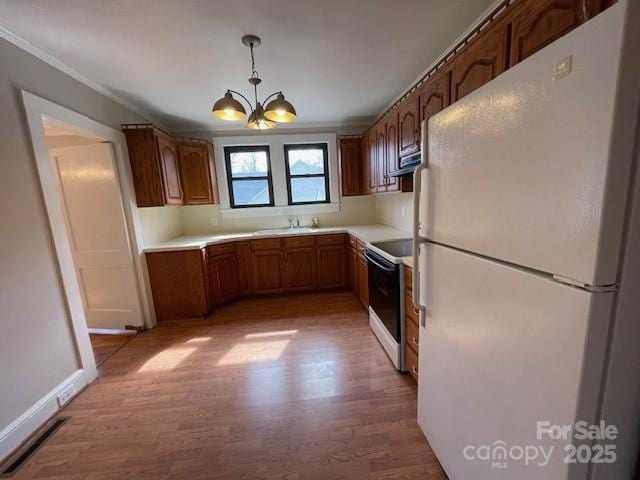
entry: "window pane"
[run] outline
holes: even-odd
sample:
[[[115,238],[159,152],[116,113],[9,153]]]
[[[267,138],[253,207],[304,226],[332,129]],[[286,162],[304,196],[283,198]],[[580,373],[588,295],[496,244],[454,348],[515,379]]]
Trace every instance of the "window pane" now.
[[[267,176],[268,172],[268,168],[267,155],[265,151],[251,151],[249,152],[230,152],[230,158],[231,172],[233,177],[262,176]]]
[[[324,174],[324,153],[323,149],[318,148],[316,149],[292,149],[288,150],[288,158],[290,174],[293,175],[316,174]]]
[[[268,180],[233,180],[233,196],[235,205],[260,205],[269,204],[270,200],[268,184]]]
[[[309,202],[320,202],[326,200],[325,179],[324,177],[312,177],[310,178],[291,178],[291,195],[292,203]]]

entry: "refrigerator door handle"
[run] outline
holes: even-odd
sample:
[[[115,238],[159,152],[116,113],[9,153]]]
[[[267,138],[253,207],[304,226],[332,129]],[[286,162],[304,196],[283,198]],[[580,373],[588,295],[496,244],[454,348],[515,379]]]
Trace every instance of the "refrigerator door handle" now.
[[[420,319],[421,326],[424,326],[424,311],[426,307],[421,301],[421,296],[419,262],[420,245],[426,242],[426,239],[420,235],[420,215],[421,193],[422,184],[421,177],[422,171],[428,171],[428,141],[427,136],[428,132],[427,123],[425,119],[421,126],[421,153],[422,157],[421,162],[416,168],[414,172],[413,183],[413,213],[412,250],[413,268],[412,272],[413,294],[413,302],[416,309],[421,312]]]

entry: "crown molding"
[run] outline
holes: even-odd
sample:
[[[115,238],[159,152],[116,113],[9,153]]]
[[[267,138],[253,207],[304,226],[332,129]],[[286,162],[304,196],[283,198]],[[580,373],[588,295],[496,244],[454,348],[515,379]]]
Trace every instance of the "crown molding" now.
[[[103,86],[86,77],[77,71],[16,34],[4,26],[0,24],[0,37],[60,71],[66,74],[70,77],[129,110],[139,115],[150,122],[163,126],[163,123],[159,121],[146,111],[138,106],[116,95]]]
[[[387,112],[411,90],[413,86],[419,83],[443,60],[451,54],[451,50],[474,31],[483,21],[505,2],[505,0],[494,0],[490,6],[458,37],[424,70],[410,83],[408,87],[402,90],[402,93],[393,98],[375,118],[370,125],[371,126]],[[508,0],[509,5],[519,0]]]
[[[263,132],[269,134],[284,130],[288,131],[321,129],[334,128],[360,128],[367,129],[376,118],[372,116],[370,120],[361,120],[357,122],[329,122],[280,124],[276,127]],[[241,124],[237,123],[231,124],[226,125],[217,126],[204,126],[182,127],[169,128],[170,131],[177,134],[184,133],[191,133],[195,132],[202,133],[211,132],[215,133],[222,132],[226,133],[231,132],[237,132],[241,134],[250,134],[255,135],[257,131],[244,128]]]

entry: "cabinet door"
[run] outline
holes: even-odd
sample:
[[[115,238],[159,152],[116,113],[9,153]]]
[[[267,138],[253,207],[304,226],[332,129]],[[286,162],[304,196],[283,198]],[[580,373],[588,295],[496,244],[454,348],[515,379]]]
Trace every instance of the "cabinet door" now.
[[[378,181],[377,174],[378,170],[377,163],[377,138],[376,129],[372,128],[369,136],[368,157],[368,189],[369,193],[374,193],[377,191]]]
[[[420,121],[428,120],[432,116],[444,109],[450,105],[451,79],[451,71],[446,70],[429,79],[421,89],[420,94]]]
[[[479,35],[463,50],[458,55],[453,61],[452,70],[452,102],[456,102],[468,94],[490,81],[504,71],[506,67],[507,43],[507,29],[504,23],[497,22]]]
[[[178,144],[178,151],[181,176],[184,193],[184,203],[188,205],[207,204],[213,204],[216,196],[214,194],[214,181],[211,170],[210,149],[207,144]]]
[[[239,274],[237,257],[235,253],[229,253],[220,255],[210,256],[209,261],[210,266],[214,283],[217,304],[222,304],[234,300],[240,296]]]
[[[126,137],[128,152],[136,195],[137,207],[143,207],[164,206],[165,200],[161,170],[159,161],[157,144],[153,128],[127,128],[122,130]]]
[[[346,257],[344,243],[336,245],[323,245],[318,247],[317,252],[318,278],[319,288],[337,288],[347,286]]]
[[[419,107],[417,95],[412,95],[400,105],[398,113],[398,128],[399,156],[403,157],[419,151],[419,118],[418,109]]]
[[[363,195],[364,194],[370,193],[369,186],[370,171],[369,154],[369,134],[365,133],[362,138],[361,148],[362,148],[362,182],[361,186]]]
[[[265,249],[263,250],[254,250],[252,258],[253,278],[253,286],[257,294],[275,293],[284,291],[284,267],[285,259],[284,250]]]
[[[382,121],[376,126],[376,149],[377,171],[377,192],[383,192],[387,190],[387,183],[386,154],[386,122]]]
[[[349,286],[353,292],[357,295],[358,291],[358,282],[357,259],[357,250],[353,247],[349,246],[347,249],[347,259],[349,279]]]
[[[358,280],[357,278],[358,286],[358,295],[360,300],[367,309],[369,305],[368,273],[368,266],[366,258],[362,255],[358,254],[357,258]]]
[[[513,66],[568,32],[585,22],[593,15],[597,14],[599,9],[596,2],[592,0],[532,0],[522,2],[514,12],[512,27],[510,66]]]
[[[236,248],[236,254],[238,262],[238,269],[240,293],[241,296],[246,296],[251,294],[253,290],[252,283],[252,256],[249,242],[245,241],[243,242],[236,242],[235,246]]]
[[[385,161],[386,176],[387,180],[386,191],[398,191],[400,186],[398,177],[389,176],[389,173],[399,169],[398,144],[398,116],[396,111],[388,117],[386,124],[386,143],[385,152],[386,156]]]
[[[339,151],[342,196],[360,195],[362,192],[362,161],[361,138],[346,138],[344,139],[339,139]]]
[[[285,273],[286,285],[286,290],[290,291],[311,290],[316,288],[317,281],[316,254],[314,247],[304,247],[302,248],[288,248],[286,251],[286,269]]]
[[[174,205],[179,204],[183,204],[183,193],[179,168],[176,144],[172,138],[160,132],[156,132],[157,144],[158,152],[162,174],[163,185],[165,197],[165,203]]]

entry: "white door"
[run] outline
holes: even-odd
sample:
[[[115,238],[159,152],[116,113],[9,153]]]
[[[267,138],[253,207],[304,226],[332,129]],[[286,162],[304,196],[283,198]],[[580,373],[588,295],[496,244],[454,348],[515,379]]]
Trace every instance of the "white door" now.
[[[83,301],[88,327],[95,328],[123,329],[127,325],[142,325],[143,321],[133,261],[129,241],[118,176],[111,144],[107,142],[83,146],[55,149],[50,152],[57,179],[78,280]]]
[[[429,244],[422,250],[426,255],[421,256],[421,282],[428,282],[426,305],[425,326],[420,328],[418,422],[451,480],[540,479],[566,479],[568,466],[564,461],[564,442],[555,443],[547,437],[537,440],[537,421],[546,421],[561,425],[573,424],[577,418],[590,421],[594,419],[602,370],[612,293],[595,294],[557,283],[547,278],[444,247]],[[500,447],[529,446],[555,447],[548,465],[538,466],[541,456],[527,467],[522,459],[500,457]],[[571,467],[581,469],[584,465]]]
[[[620,53],[622,8],[611,9],[551,44],[429,120],[429,158],[431,182],[431,239],[437,242],[542,271],[561,275],[589,285],[609,285],[616,282],[630,162],[625,157],[612,155],[615,108]],[[570,56],[572,60],[571,73],[555,81],[553,75],[555,64]]]

